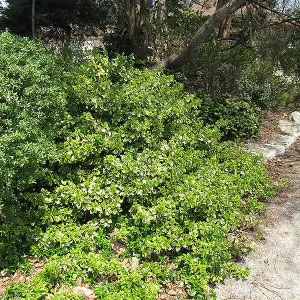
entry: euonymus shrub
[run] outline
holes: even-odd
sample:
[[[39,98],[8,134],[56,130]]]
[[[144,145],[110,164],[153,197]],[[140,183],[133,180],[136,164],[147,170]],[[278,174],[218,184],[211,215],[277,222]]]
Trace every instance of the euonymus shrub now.
[[[259,157],[245,153],[230,143],[220,143],[221,134],[215,127],[203,126],[201,120],[202,108],[200,99],[184,91],[183,86],[158,70],[139,70],[133,67],[133,59],[120,56],[112,60],[96,54],[80,60],[74,58],[63,63],[62,57],[50,54],[39,44],[4,33],[0,36],[1,116],[0,148],[1,169],[0,174],[2,211],[0,224],[1,260],[7,267],[26,254],[48,259],[44,271],[34,276],[27,284],[21,283],[11,286],[6,292],[6,299],[81,299],[72,292],[72,286],[84,283],[90,286],[99,299],[155,299],[169,283],[183,285],[190,298],[203,299],[213,296],[210,286],[228,276],[243,276],[246,272],[236,266],[233,259],[242,250],[239,246],[239,231],[246,226],[252,226],[256,216],[263,208],[262,200],[272,195],[272,187]],[[134,267],[131,262],[138,259],[139,264]]]
[[[49,186],[47,177],[52,175],[49,166],[49,159],[54,155],[56,145],[55,141],[62,132],[67,101],[61,74],[61,70],[51,55],[39,44],[35,44],[25,39],[18,39],[4,32],[0,37],[0,203],[1,209],[0,224],[0,254],[1,260],[11,260],[17,257],[18,250],[23,251],[23,246],[28,247],[34,238],[32,230],[37,231],[37,221],[39,217],[39,211],[24,193],[40,191],[42,185]]]

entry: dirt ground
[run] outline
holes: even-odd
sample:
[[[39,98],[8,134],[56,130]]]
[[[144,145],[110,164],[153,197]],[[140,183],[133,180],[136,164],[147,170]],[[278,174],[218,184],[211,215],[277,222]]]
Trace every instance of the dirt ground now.
[[[250,255],[246,257],[243,265],[250,267],[251,275],[245,280],[238,280],[231,279],[227,280],[217,288],[217,299],[224,300],[275,300],[279,299],[284,300],[300,299],[300,141],[298,140],[288,151],[285,155],[278,157],[267,163],[267,167],[270,175],[278,186],[279,190],[278,194],[267,204],[266,214],[260,225],[259,231],[264,238],[257,238],[252,242],[254,250]],[[274,132],[271,127],[277,124],[277,118],[284,115],[277,114],[273,123],[270,122],[273,115],[269,114],[268,128],[263,128],[265,136],[259,137],[262,140],[270,136],[266,132]]]
[[[27,275],[25,272],[18,272],[11,274],[7,274],[3,271],[0,272],[0,299],[5,296],[5,289],[9,287],[10,284],[20,282],[24,283],[27,282],[36,274],[43,271],[45,262],[45,260],[37,259],[32,257],[28,257],[28,260],[31,265],[31,267]]]
[[[290,114],[292,112],[285,108],[277,108],[279,109],[271,110],[267,110],[262,112],[262,122],[259,134],[259,136],[251,141],[251,142],[260,143],[264,143],[268,141],[273,140],[276,134],[280,134],[281,133],[278,127],[278,124],[279,120],[289,119],[288,118]]]

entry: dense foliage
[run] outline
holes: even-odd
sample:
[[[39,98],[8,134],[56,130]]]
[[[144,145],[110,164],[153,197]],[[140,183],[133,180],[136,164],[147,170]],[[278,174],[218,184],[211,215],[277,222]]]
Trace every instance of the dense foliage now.
[[[37,0],[35,7],[35,18],[36,28],[40,36],[47,38],[64,39],[70,39],[71,34],[78,33],[83,30],[91,32],[95,28],[102,28],[104,24],[107,25],[107,7],[109,3],[105,5],[105,1],[101,2],[92,0],[66,0],[62,1],[56,0]],[[31,35],[32,0],[7,0],[2,8],[0,6],[0,28],[3,29],[8,28],[14,33],[27,36]]]
[[[299,27],[297,23],[300,8],[295,1],[280,1],[266,0],[259,2],[261,6],[255,1],[249,1],[242,14],[237,12],[225,18],[224,24],[214,30],[215,34],[208,34],[206,39],[199,43],[198,53],[194,59],[183,67],[183,71],[187,85],[197,91],[206,92],[213,100],[222,98],[225,93],[233,98],[241,98],[264,108],[283,106],[294,107],[299,105],[300,94],[299,81]],[[36,35],[48,41],[59,40],[76,41],[95,37],[99,46],[102,42],[111,58],[121,53],[133,54],[145,65],[158,60],[162,60],[175,53],[180,53],[188,44],[213,11],[206,9],[214,6],[219,8],[229,0],[200,0],[195,2],[174,0],[157,1],[135,0],[122,1],[118,0],[67,0],[63,1],[53,0],[36,0],[35,21]],[[0,9],[0,29],[10,28],[11,32],[23,35],[31,35],[31,0],[7,0],[8,5]]]
[[[260,107],[293,106],[299,99],[299,32],[292,18],[270,26],[276,20],[270,10],[249,3],[245,9],[227,18],[221,26],[199,43],[198,55],[174,76],[162,69],[151,70],[140,68],[182,50],[208,18],[202,10],[213,1],[197,1],[199,10],[189,1],[100,0],[36,1],[36,11],[32,17],[32,0],[8,0],[8,6],[0,11],[0,27],[22,35],[31,35],[31,18],[35,17],[36,35],[50,41],[55,53],[46,50],[40,42],[17,38],[7,33],[0,34],[0,262],[2,274],[21,268],[29,271],[32,255],[43,262],[45,268],[25,283],[19,282],[7,288],[5,299],[82,299],[75,292],[75,286],[88,286],[99,299],[156,299],[171,290],[173,296],[192,299],[214,298],[213,285],[227,277],[247,275],[247,269],[237,267],[236,262],[249,248],[243,243],[242,231],[255,225],[257,215],[264,209],[263,201],[274,193],[260,157],[246,153],[230,140],[239,140],[257,135],[260,123]],[[96,53],[62,53],[52,39],[71,40],[91,36],[99,38],[104,44],[109,57]],[[279,8],[290,17],[297,16],[297,9]],[[276,9],[276,1],[263,1],[269,8]],[[123,55],[119,53],[134,54],[139,60]],[[228,0],[218,0],[216,6],[224,5]],[[185,86],[195,91],[198,96],[187,92]]]
[[[18,283],[7,290],[5,299],[80,299],[72,291],[72,286],[84,283],[90,286],[99,299],[155,299],[169,283],[182,284],[190,298],[205,299],[213,295],[210,285],[228,276],[244,276],[247,270],[237,268],[234,260],[243,250],[239,236],[240,229],[254,224],[256,215],[264,209],[260,201],[272,195],[272,186],[259,157],[247,154],[230,143],[220,143],[221,134],[217,128],[203,125],[201,118],[205,108],[201,99],[184,91],[183,85],[176,82],[172,76],[166,75],[160,70],[141,70],[133,68],[133,59],[121,56],[112,60],[97,54],[80,58],[72,57],[63,63],[61,57],[50,54],[38,43],[4,34],[0,35],[0,111],[1,117],[0,150],[1,215],[0,226],[0,258],[3,265],[10,267],[25,255],[33,255],[47,259],[44,271],[38,274],[26,284]]]
[[[49,158],[55,151],[55,140],[62,132],[62,122],[64,115],[66,100],[60,75],[61,71],[53,59],[42,46],[34,44],[25,40],[18,40],[7,34],[2,34],[0,48],[0,126],[1,130],[0,141],[0,204],[3,208],[0,231],[2,239],[0,245],[1,256],[6,255],[15,256],[19,243],[26,247],[30,236],[31,226],[35,224],[37,213],[30,209],[31,205],[25,200],[21,200],[24,192],[37,190],[42,183],[51,173],[47,165]]]
[[[298,56],[299,49],[295,44],[295,48],[289,49],[287,41],[285,43],[283,53],[280,57],[275,57],[274,53],[269,54],[265,53],[266,49],[262,50],[261,48],[266,46],[267,41],[265,35],[254,44],[238,45],[230,50],[225,50],[228,44],[223,45],[217,44],[213,41],[200,45],[198,57],[190,64],[184,68],[185,81],[187,85],[197,91],[201,91],[209,94],[212,99],[217,102],[226,95],[236,99],[242,99],[262,108],[272,108],[280,106],[287,107],[293,107],[299,105],[299,101],[300,89],[297,63],[293,59]]]
[[[254,104],[247,101],[236,98],[228,97],[224,97],[219,99],[213,100],[206,97],[202,105],[202,113],[201,115],[205,123],[210,124],[215,124],[220,130],[224,135],[223,137],[227,139],[234,139],[252,137],[258,135],[261,121],[260,109]]]

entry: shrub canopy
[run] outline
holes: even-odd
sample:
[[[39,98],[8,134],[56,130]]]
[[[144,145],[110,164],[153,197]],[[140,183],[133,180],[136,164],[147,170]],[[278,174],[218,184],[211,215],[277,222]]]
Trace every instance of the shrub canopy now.
[[[0,107],[1,121],[0,144],[0,175],[2,212],[0,224],[0,259],[8,266],[25,254],[49,258],[44,271],[25,284],[18,284],[7,290],[7,299],[40,299],[48,293],[56,299],[76,299],[75,295],[63,287],[75,285],[81,280],[94,288],[99,299],[153,299],[171,282],[183,282],[188,295],[202,299],[211,295],[210,284],[221,280],[228,275],[244,275],[245,271],[237,268],[232,259],[244,250],[239,246],[239,229],[253,224],[255,217],[264,207],[259,201],[272,195],[272,188],[260,158],[243,152],[230,143],[220,143],[221,132],[213,126],[204,126],[201,120],[202,100],[184,91],[183,85],[176,82],[172,76],[163,75],[162,70],[140,70],[133,67],[133,59],[121,56],[112,60],[97,54],[81,58],[72,57],[63,64],[61,57],[50,54],[38,43],[4,34],[0,35]],[[139,265],[134,269],[129,262],[138,257]]]

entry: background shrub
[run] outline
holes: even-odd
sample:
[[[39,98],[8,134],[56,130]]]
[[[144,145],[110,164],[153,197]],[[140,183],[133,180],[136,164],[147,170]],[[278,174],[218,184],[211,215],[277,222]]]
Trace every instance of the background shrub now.
[[[252,65],[245,69],[238,81],[239,87],[239,94],[244,98],[262,108],[274,108],[279,106],[286,107],[296,107],[299,103],[299,79],[291,73],[289,74],[285,73],[279,68],[276,70],[272,64],[274,62],[269,62],[255,61]]]
[[[238,98],[229,97],[212,100],[206,97],[202,105],[202,116],[205,123],[210,124],[215,124],[223,133],[225,138],[233,139],[240,138],[247,138],[252,137],[257,135],[259,131],[261,120],[261,113],[259,107],[252,103],[248,101],[242,100]]]

